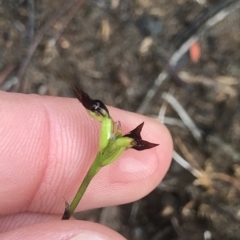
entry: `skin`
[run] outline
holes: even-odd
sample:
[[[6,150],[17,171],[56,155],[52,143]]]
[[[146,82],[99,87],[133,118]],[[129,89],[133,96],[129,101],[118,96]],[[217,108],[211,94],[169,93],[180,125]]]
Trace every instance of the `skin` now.
[[[98,149],[99,123],[89,117],[85,110],[76,99],[48,97],[0,92],[0,197],[0,239],[90,239],[112,239],[119,240],[124,238],[117,233],[99,224],[74,220],[64,221],[60,220],[65,207],[64,199],[71,201],[93,160]],[[146,195],[156,187],[165,175],[170,163],[172,155],[172,141],[168,130],[158,122],[140,115],[109,107],[110,114],[115,121],[120,120],[124,134],[128,132],[144,121],[144,127],[141,133],[144,140],[160,144],[158,147],[140,152],[131,149],[125,152],[113,163],[101,169],[90,184],[76,211],[121,204],[134,201]]]

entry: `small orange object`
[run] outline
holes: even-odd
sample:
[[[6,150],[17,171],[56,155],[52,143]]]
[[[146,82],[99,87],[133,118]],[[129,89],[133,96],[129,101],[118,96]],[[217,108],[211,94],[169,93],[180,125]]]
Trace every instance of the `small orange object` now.
[[[189,52],[190,58],[193,62],[197,63],[195,62],[198,62],[201,56],[201,50],[200,46],[198,42],[196,42],[190,47]]]

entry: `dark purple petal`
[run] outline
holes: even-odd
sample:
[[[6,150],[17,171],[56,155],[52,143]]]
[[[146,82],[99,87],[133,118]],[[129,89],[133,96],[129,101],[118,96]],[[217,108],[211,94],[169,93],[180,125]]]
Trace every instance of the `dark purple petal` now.
[[[152,148],[157,146],[160,144],[156,144],[148,142],[144,140],[138,140],[132,148],[136,150],[140,151]]]
[[[97,114],[98,115],[105,116],[107,112],[107,116],[109,116],[109,113],[107,108],[102,101],[98,100],[94,100],[90,98],[88,94],[83,91],[84,90],[77,88],[72,82],[72,88],[75,95],[78,99],[83,105],[86,109],[91,111]]]
[[[144,123],[143,121],[140,125],[139,125],[134,129],[127,134],[123,136],[125,137],[129,137],[135,140],[135,141],[140,140],[142,139],[140,134],[142,130]]]
[[[141,133],[144,123],[143,121],[140,125],[139,125],[134,129],[127,134],[122,137],[128,137],[133,139],[133,144],[132,148],[136,150],[140,151],[152,148],[157,146],[160,144],[156,144],[148,142],[144,140],[142,140]]]

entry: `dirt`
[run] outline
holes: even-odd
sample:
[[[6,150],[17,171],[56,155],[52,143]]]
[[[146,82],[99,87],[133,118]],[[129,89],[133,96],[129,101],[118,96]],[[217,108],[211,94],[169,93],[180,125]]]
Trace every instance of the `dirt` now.
[[[64,13],[62,18],[49,25],[29,61],[21,76],[22,64],[34,39],[32,35],[36,35],[54,14],[54,10],[64,6],[65,0],[51,1],[18,1],[0,1],[0,81],[2,90],[60,96],[73,96],[68,81],[72,81],[84,88],[86,92],[109,105],[132,111],[137,111],[155,80],[162,71],[167,71],[169,76],[160,86],[144,114],[155,117],[163,110],[165,103],[167,107],[165,117],[181,120],[178,114],[163,98],[163,94],[171,94],[181,104],[201,132],[200,138],[196,138],[183,122],[167,125],[174,139],[175,151],[189,162],[191,166],[199,171],[197,176],[192,174],[192,170],[186,170],[174,161],[166,177],[153,192],[139,201],[129,204],[81,213],[78,218],[99,222],[113,228],[129,239],[135,240],[216,239],[240,239],[239,221],[240,193],[240,155],[239,151],[240,129],[240,103],[240,83],[239,53],[240,43],[240,10],[236,8],[225,18],[212,27],[204,28],[196,23],[200,16],[206,16],[210,9],[217,9],[224,1],[207,1],[203,4],[193,0],[170,1],[164,0],[107,1],[99,0],[85,1],[76,13],[71,10]],[[197,48],[201,53],[199,58],[190,57],[189,51],[186,52],[176,66],[168,66],[173,53],[186,41],[196,33],[199,33]],[[67,16],[73,17],[65,27]],[[225,7],[237,1],[231,0]],[[31,7],[34,2],[35,12]],[[207,238],[207,234],[211,234],[211,238]],[[34,17],[30,17],[32,12]]]

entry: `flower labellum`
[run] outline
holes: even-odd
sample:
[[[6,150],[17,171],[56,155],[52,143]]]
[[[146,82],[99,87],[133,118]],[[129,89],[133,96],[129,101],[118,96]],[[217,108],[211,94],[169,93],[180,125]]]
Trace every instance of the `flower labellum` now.
[[[147,141],[143,140],[142,139],[140,134],[143,126],[144,124],[144,122],[143,122],[134,129],[127,134],[122,137],[126,137],[131,138],[135,141],[133,141],[133,145],[134,146],[130,147],[136,150],[140,151],[152,148],[157,146],[160,144],[151,143]]]

